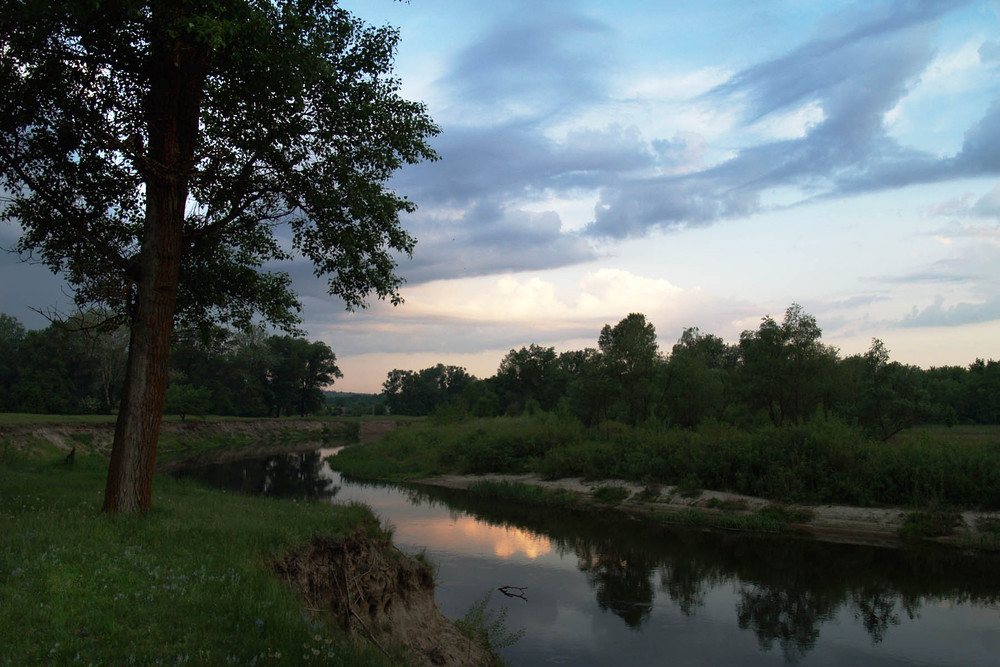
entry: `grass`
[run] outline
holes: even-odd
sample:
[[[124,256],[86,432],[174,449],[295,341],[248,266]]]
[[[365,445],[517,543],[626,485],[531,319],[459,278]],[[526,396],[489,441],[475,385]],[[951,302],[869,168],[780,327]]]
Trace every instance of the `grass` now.
[[[975,527],[978,532],[976,536],[968,536],[960,539],[960,543],[964,546],[995,552],[1000,550],[1000,517],[994,515],[981,517],[976,522]]]
[[[660,499],[662,491],[661,486],[654,482],[652,483],[648,483],[636,494],[636,498],[641,501],[648,502],[654,502]]]
[[[532,416],[472,420],[447,424],[422,423],[396,430],[375,444],[347,448],[331,462],[339,470],[360,478],[400,481],[443,474],[519,473],[536,472],[544,478],[618,479],[649,485],[677,486],[676,494],[696,498],[705,489],[733,492],[787,504],[833,504],[923,507],[935,499],[954,507],[1000,511],[1000,426],[922,427],[902,432],[888,442],[876,442],[836,418],[818,415],[808,422],[779,428],[769,426],[748,430],[708,421],[694,431],[649,424],[620,432],[606,440],[598,429],[588,431],[575,421],[543,413]]]
[[[944,537],[953,535],[956,528],[963,522],[960,513],[950,508],[938,506],[935,502],[925,510],[909,513],[899,531],[900,536],[907,539],[918,539]]]
[[[488,590],[484,595],[474,603],[462,619],[458,619],[454,625],[467,637],[485,647],[488,651],[499,664],[503,664],[498,654],[499,650],[511,646],[516,643],[523,637],[525,630],[509,631],[506,626],[507,608],[502,606],[498,610],[488,607],[492,594],[492,590]]]
[[[17,413],[6,413],[0,412],[0,426],[9,425],[22,425],[68,423],[115,423],[116,415],[95,414],[87,415],[60,415]]]
[[[716,509],[726,511],[744,511],[748,509],[748,504],[746,500],[740,499],[720,499],[715,497],[711,497],[706,501],[705,506],[711,509]]]
[[[0,635],[5,639],[0,664],[205,664],[385,664],[376,651],[356,646],[325,618],[305,613],[302,601],[270,571],[269,561],[314,533],[343,534],[362,526],[373,534],[383,530],[367,508],[252,498],[210,490],[160,474],[154,482],[154,510],[143,518],[106,516],[100,512],[107,462],[102,456],[78,453],[75,466],[64,466],[61,457],[23,458],[0,467]]]
[[[773,533],[779,533],[788,530],[790,524],[808,522],[813,517],[808,510],[777,505],[768,505],[753,513],[725,513],[707,512],[693,508],[686,508],[678,512],[654,514],[654,518],[664,523],[677,524],[688,526],[735,531]]]
[[[540,486],[518,482],[483,480],[473,483],[468,489],[469,494],[484,499],[541,507],[572,507],[577,505],[579,499],[576,493],[565,489],[551,489]]]
[[[628,489],[619,485],[603,485],[593,489],[593,498],[598,502],[610,504],[617,504],[629,497],[630,493]]]

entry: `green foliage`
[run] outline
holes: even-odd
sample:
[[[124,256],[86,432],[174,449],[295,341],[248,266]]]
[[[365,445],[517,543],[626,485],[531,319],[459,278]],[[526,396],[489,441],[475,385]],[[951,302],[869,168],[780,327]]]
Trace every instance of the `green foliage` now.
[[[995,537],[1000,537],[1000,517],[994,516],[989,516],[985,517],[980,517],[976,523],[976,529],[981,532],[989,534]]]
[[[767,517],[783,523],[809,523],[814,517],[814,513],[811,509],[799,507],[791,507],[779,504],[770,504],[758,510],[757,514],[763,517]]]
[[[507,608],[502,606],[499,610],[488,608],[492,593],[490,589],[485,595],[474,603],[463,618],[455,621],[456,626],[463,634],[484,647],[489,652],[495,656],[499,650],[513,645],[523,637],[525,630],[521,629],[511,632],[506,628]]]
[[[684,498],[697,498],[701,496],[703,491],[701,484],[695,475],[689,475],[676,485],[675,490],[677,494]]]
[[[623,420],[635,424],[645,421],[650,415],[654,373],[661,361],[654,326],[646,321],[645,316],[639,313],[631,313],[612,328],[611,324],[603,327],[598,340],[598,345],[602,353],[603,369],[618,397],[618,413]]]
[[[804,424],[781,427],[768,426],[750,431],[708,420],[695,430],[646,425],[605,440],[602,433],[584,430],[580,424],[543,413],[532,417],[498,418],[436,425],[427,423],[400,429],[373,444],[345,449],[334,461],[334,465],[347,473],[380,479],[409,479],[448,473],[538,473],[545,478],[580,477],[591,479],[621,479],[646,484],[677,485],[689,493],[710,489],[768,498],[781,503],[828,503],[923,506],[935,498],[958,507],[1000,509],[1000,431],[989,430],[985,437],[955,429],[926,430],[901,434],[886,444],[868,439],[862,430],[818,413]]]
[[[383,397],[378,394],[359,393],[353,392],[325,391],[325,400],[331,415],[360,417],[365,416],[383,416],[387,413]]]
[[[808,314],[797,304],[792,304],[786,311],[783,322],[779,324],[769,316],[764,318],[756,331],[743,331],[739,343],[740,365],[734,379],[738,393],[747,404],[766,412],[774,426],[805,421],[819,406],[829,404],[830,384],[837,361],[836,350],[820,343],[821,331],[814,317]]]
[[[24,231],[19,248],[36,251],[75,286],[78,303],[102,303],[123,316],[132,297],[131,262],[143,241],[145,195],[168,168],[150,166],[166,139],[159,134],[160,126],[174,125],[190,161],[169,165],[169,173],[188,185],[179,197],[192,200],[184,224],[178,315],[201,326],[219,320],[249,326],[255,313],[284,326],[294,325],[297,306],[287,275],[262,270],[266,261],[289,259],[290,250],[311,259],[319,274],[329,276],[329,289],[351,306],[361,305],[369,291],[398,302],[394,252],[410,253],[414,242],[399,225],[398,215],[415,207],[385,183],[401,165],[435,157],[426,140],[438,131],[421,104],[402,99],[391,65],[399,34],[387,27],[370,28],[329,2],[272,6],[244,2],[203,4],[180,11],[173,4],[143,6],[74,3],[67,7],[32,1],[28,10],[5,9],[0,16],[5,48],[0,83],[9,94],[0,104],[0,176],[9,193],[2,217],[18,220]],[[149,122],[147,96],[179,94],[159,77],[158,59],[185,58],[181,83],[199,94],[194,110],[175,98],[169,123]],[[279,244],[273,233],[278,221],[288,227],[290,244]]]
[[[167,387],[164,411],[165,413],[179,415],[183,421],[187,414],[198,416],[203,416],[209,411],[211,403],[211,393],[206,387],[195,387],[189,384],[172,384]]]
[[[218,328],[210,339],[204,339],[189,331],[179,331],[171,348],[171,382],[167,390],[166,414],[256,416],[325,413],[324,389],[341,376],[335,354],[324,342],[286,336],[266,336],[259,329],[239,333]],[[67,324],[52,324],[43,330],[24,332],[12,354],[0,360],[0,374],[8,373],[8,383],[0,383],[0,411],[42,414],[116,413],[123,385],[127,339],[122,329],[83,328],[99,317],[95,312],[76,314]]]
[[[722,499],[715,497],[711,497],[706,501],[705,506],[710,509],[716,509],[724,511],[742,511],[747,510],[748,504],[746,500]]]
[[[473,483],[468,489],[469,493],[481,498],[502,502],[513,502],[521,505],[547,507],[571,507],[577,505],[579,499],[576,493],[565,489],[551,489],[536,485],[517,482],[485,480]]]
[[[755,513],[723,514],[711,513],[693,508],[686,508],[678,512],[660,513],[655,515],[656,519],[664,523],[724,530],[764,533],[780,533],[786,529],[785,523],[774,517]]]
[[[478,419],[448,424],[419,423],[391,432],[374,444],[346,448],[331,461],[335,467],[351,475],[380,479],[410,479],[452,472],[475,474],[489,472],[519,473],[530,470],[534,462],[548,451],[570,445],[581,437],[579,425],[574,422],[564,422],[547,413],[531,417]]]
[[[628,489],[619,485],[603,485],[593,489],[593,498],[598,502],[612,504],[617,504],[629,497],[630,493]]]
[[[389,413],[395,415],[423,416],[431,414],[437,408],[458,397],[472,384],[477,384],[476,378],[468,374],[464,368],[439,364],[435,366],[418,371],[395,369],[389,372],[383,386],[383,394]],[[453,408],[461,410],[456,403]]]
[[[274,416],[296,414],[301,417],[317,412],[324,406],[325,400],[322,389],[343,376],[336,364],[336,357],[328,345],[321,341],[310,342],[304,339],[287,336],[271,336],[267,341],[270,363],[266,375],[265,396]]]
[[[514,416],[521,414],[531,404],[543,410],[552,410],[563,389],[560,381],[562,377],[558,371],[556,353],[553,347],[546,348],[534,344],[517,350],[511,349],[501,362],[495,378],[496,391],[506,414]]]
[[[933,503],[925,510],[911,513],[907,515],[905,520],[899,531],[901,537],[912,539],[932,538],[949,536],[953,534],[957,526],[961,525],[962,521],[961,514],[952,509],[942,506],[937,503]]]
[[[651,483],[647,483],[636,495],[636,499],[646,502],[652,502],[656,501],[661,497],[662,489],[659,484],[653,482]]]

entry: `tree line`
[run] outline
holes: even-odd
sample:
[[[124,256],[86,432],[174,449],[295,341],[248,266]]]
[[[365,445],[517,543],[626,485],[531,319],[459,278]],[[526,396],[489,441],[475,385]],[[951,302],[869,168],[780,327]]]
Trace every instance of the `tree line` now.
[[[392,370],[382,388],[388,410],[394,414],[417,415],[435,414],[446,419],[508,415],[545,411],[574,417],[587,427],[617,423],[636,425],[652,421],[691,429],[710,419],[748,428],[768,424],[779,426],[803,423],[816,414],[834,415],[882,440],[915,423],[1000,424],[1000,361],[978,359],[967,366],[945,366],[926,369],[892,360],[883,342],[875,338],[867,352],[842,358],[836,348],[823,343],[816,319],[797,304],[790,305],[781,322],[767,315],[756,329],[744,331],[734,345],[694,327],[685,329],[668,354],[659,348],[655,328],[643,314],[632,313],[614,325],[604,325],[595,347],[557,353],[554,348],[534,344],[509,351],[493,377],[481,380],[470,376],[463,368],[441,365],[417,371]]]
[[[178,331],[173,338],[165,412],[182,416],[211,414],[250,417],[305,415],[326,412],[324,389],[343,375],[336,364],[336,356],[326,343],[288,335],[270,335],[258,328],[241,332],[219,330],[207,339],[192,332]],[[16,318],[0,312],[0,411],[48,414],[116,414],[122,396],[129,339],[126,328],[101,328],[102,318],[95,315],[80,315],[38,330],[27,330]]]

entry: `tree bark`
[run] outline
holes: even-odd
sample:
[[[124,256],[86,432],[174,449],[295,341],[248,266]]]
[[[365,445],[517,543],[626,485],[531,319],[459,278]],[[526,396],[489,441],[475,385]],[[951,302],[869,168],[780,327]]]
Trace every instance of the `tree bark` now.
[[[103,507],[107,513],[143,513],[151,507],[153,474],[160,427],[162,421],[183,240],[183,228],[189,181],[196,146],[207,59],[207,50],[183,37],[183,12],[170,2],[152,3],[152,24],[149,67],[150,77],[145,112],[148,125],[148,152],[141,166],[146,188],[146,211],[140,253],[140,269],[132,315],[129,352],[121,406],[118,414]]]

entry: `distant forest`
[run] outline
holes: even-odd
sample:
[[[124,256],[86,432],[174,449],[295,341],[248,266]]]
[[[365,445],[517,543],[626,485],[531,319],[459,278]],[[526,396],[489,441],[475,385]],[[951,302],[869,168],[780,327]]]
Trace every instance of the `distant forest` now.
[[[212,414],[251,417],[328,414],[326,389],[342,375],[336,364],[336,356],[326,343],[285,335],[267,335],[264,331],[234,332],[219,330],[208,341],[183,330],[174,336],[165,413],[184,416]],[[48,414],[95,414],[116,412],[121,397],[129,335],[125,329],[103,330],[99,325],[101,318],[83,315],[39,330],[27,330],[16,318],[0,313],[0,411]]]
[[[908,426],[921,423],[960,424],[1000,424],[1000,362],[977,359],[966,367],[950,366],[923,369],[891,360],[885,345],[876,338],[867,352],[842,358],[836,348],[823,343],[816,319],[794,303],[780,322],[765,316],[757,329],[744,331],[735,345],[695,328],[685,329],[668,354],[659,349],[654,326],[636,312],[601,330],[595,348],[556,353],[554,348],[535,345],[509,350],[494,377],[478,381],[462,368],[440,364],[418,371],[393,369],[382,386],[388,411],[402,415],[434,415],[443,419],[512,415],[544,411],[578,419],[587,427],[612,422],[634,425],[650,422],[691,429],[711,419],[747,429],[765,425],[782,426],[805,422],[818,413],[837,417],[883,440]]]
[[[891,360],[888,349],[877,338],[866,353],[841,358],[837,349],[824,343],[815,318],[793,303],[781,321],[765,316],[757,329],[744,331],[734,345],[696,328],[686,328],[668,353],[658,348],[655,327],[636,312],[600,330],[596,347],[558,353],[552,348],[533,344],[509,351],[494,376],[479,380],[460,367],[439,364],[418,371],[396,369],[388,373],[381,395],[328,391],[340,374],[334,353],[325,343],[263,333],[221,331],[209,341],[180,331],[172,348],[166,414],[209,414],[253,417],[322,414],[368,415],[372,414],[431,415],[443,420],[550,412],[577,419],[587,427],[616,422],[634,425],[651,422],[691,429],[711,420],[748,428],[768,424],[779,426],[804,422],[819,412],[864,428],[873,438],[886,439],[911,424],[1000,424],[1000,361],[976,359],[967,366],[948,366],[925,369]],[[120,400],[128,333],[88,326],[87,317],[29,332],[16,318],[0,313],[0,411],[56,414],[114,413]]]

